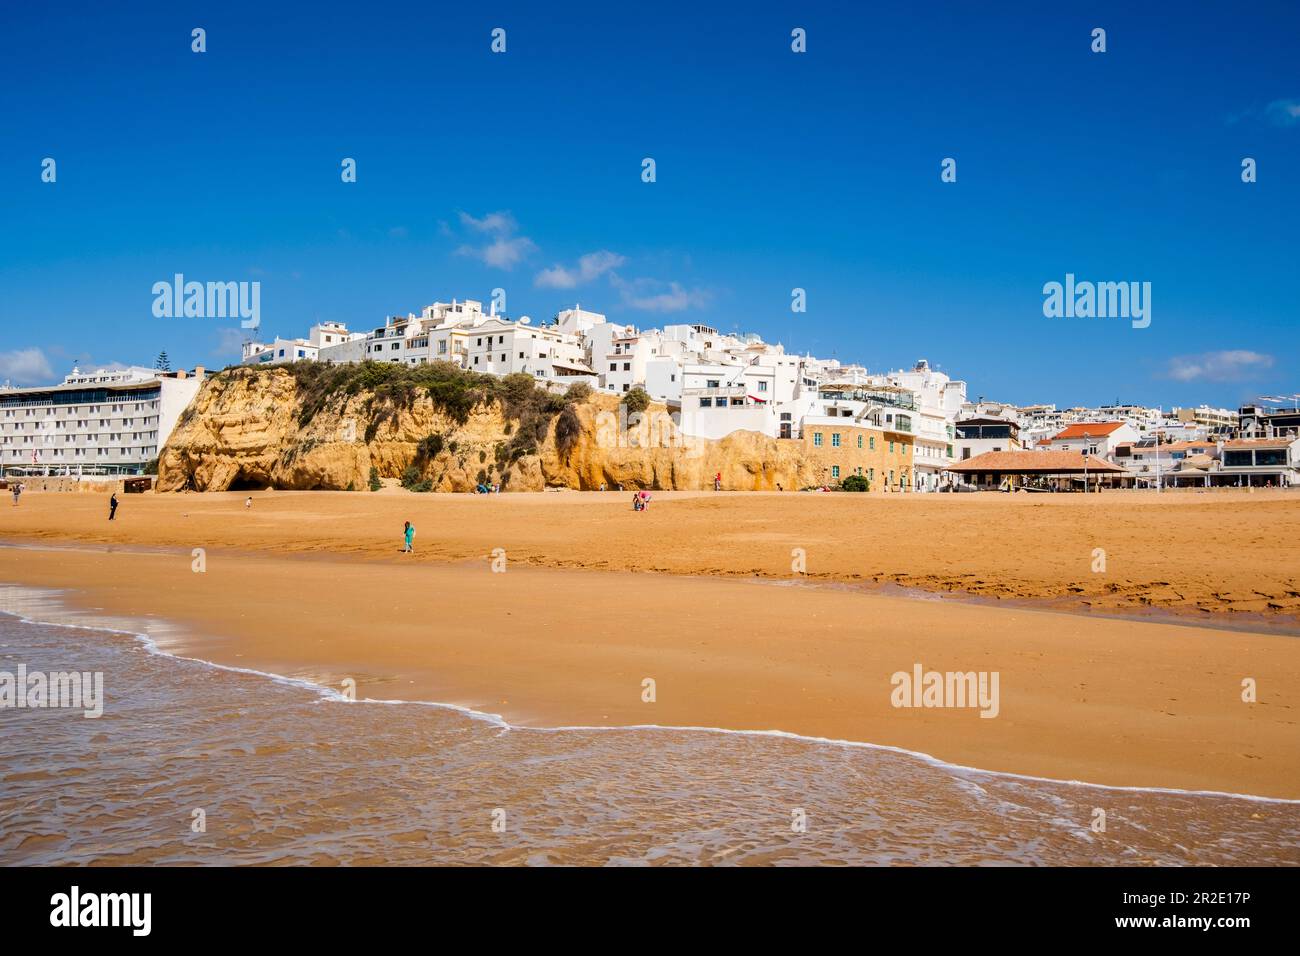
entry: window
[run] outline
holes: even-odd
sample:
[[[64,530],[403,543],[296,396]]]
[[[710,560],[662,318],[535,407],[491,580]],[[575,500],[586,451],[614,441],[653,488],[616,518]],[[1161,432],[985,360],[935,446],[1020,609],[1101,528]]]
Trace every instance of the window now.
[[[895,449],[895,442],[890,440],[889,445],[889,453],[894,453]],[[892,472],[891,474],[891,481],[892,479]]]
[[[716,388],[720,387],[720,380],[707,380],[706,387],[711,388]]]
[[[836,448],[841,447],[841,437],[840,433],[832,433],[831,438],[831,446]]]
[[[506,360],[506,354],[502,352],[500,360],[503,364]]]
[[[766,392],[768,389],[768,383],[765,381],[758,381],[758,392]]]
[[[699,399],[699,403],[700,407],[712,407],[713,403],[712,398],[707,397],[703,397]]]
[[[863,448],[863,437],[860,433],[858,436],[857,434],[856,444],[859,449]],[[859,471],[860,474],[860,468]]]
[[[617,363],[610,363],[610,371],[617,371]]]
[[[1258,466],[1285,466],[1287,463],[1287,449],[1258,449],[1255,453],[1255,464]]]
[[[875,436],[869,436],[869,450],[875,450]]]
[[[519,359],[521,359],[521,360],[525,358],[525,353],[521,351],[518,354]]]
[[[498,339],[498,344],[502,344],[504,341],[504,336],[499,334]]]
[[[813,443],[815,447],[821,447],[823,443],[823,436],[821,432],[814,432],[813,439]]]
[[[840,466],[836,465],[832,467],[832,478],[840,478]]]
[[[623,370],[626,371],[630,370],[630,363],[623,363]]]

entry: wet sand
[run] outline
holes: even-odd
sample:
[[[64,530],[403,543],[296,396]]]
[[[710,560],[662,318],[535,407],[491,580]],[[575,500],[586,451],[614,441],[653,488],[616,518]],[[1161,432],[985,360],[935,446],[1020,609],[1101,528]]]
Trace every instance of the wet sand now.
[[[14,865],[420,865],[437,864],[700,865],[1296,865],[1300,859],[1300,803],[1053,783],[956,768],[892,750],[775,736],[666,729],[528,729],[422,704],[347,703],[316,688],[151,653],[129,635],[35,624],[0,614],[0,668],[19,660],[48,671],[69,661],[111,676],[111,706],[99,720],[84,720],[76,713],[22,710],[0,718],[0,789],[7,799],[0,829],[0,858]],[[0,598],[37,620],[70,616],[43,592],[0,586]],[[164,640],[170,628],[154,623],[145,633]],[[196,808],[206,814],[201,832],[192,828]],[[136,622],[109,620],[115,630]]]
[[[64,589],[72,605],[176,622],[173,652],[340,687],[351,677],[361,698],[454,702],[528,726],[673,725],[768,730],[899,747],[982,769],[1107,784],[1300,798],[1300,642],[1290,636],[901,597],[809,585],[788,572],[790,541],[805,540],[809,570],[880,561],[875,545],[916,561],[928,548],[935,513],[959,529],[947,543],[958,569],[972,559],[962,548],[972,522],[1004,525],[997,562],[1023,564],[1036,587],[1063,587],[1074,567],[1066,543],[1102,523],[1112,565],[1145,567],[1151,556],[1135,550],[1146,520],[1158,523],[1171,543],[1186,541],[1183,527],[1223,520],[1223,510],[1260,503],[1273,513],[1271,522],[1209,550],[1197,535],[1185,570],[1170,564],[1161,579],[1186,588],[1182,576],[1219,575],[1219,591],[1245,585],[1237,577],[1267,564],[1285,589],[1285,548],[1273,542],[1297,509],[1297,499],[1161,503],[1150,507],[1117,496],[1036,507],[1016,499],[864,500],[853,514],[842,496],[656,496],[650,512],[637,516],[610,496],[542,495],[494,497],[259,493],[249,513],[238,496],[127,497],[110,527],[95,496],[32,495],[0,527],[0,534],[40,546],[0,549],[0,580]],[[890,675],[920,662],[927,670],[1000,672],[1000,716],[982,720],[975,709],[909,709],[890,706]],[[666,542],[659,570],[677,570],[693,558],[699,576],[575,570],[584,565],[633,566],[653,539]],[[406,514],[417,524],[417,556],[400,556],[392,518]],[[1057,523],[1053,539],[1030,546],[1022,520]],[[1242,703],[1241,680],[1258,682],[1259,703]],[[544,534],[555,540],[546,560],[565,569],[538,567]],[[506,573],[492,572],[490,553],[505,548]],[[194,572],[192,548],[205,548],[206,570]],[[642,701],[644,679],[655,680],[656,701]]]

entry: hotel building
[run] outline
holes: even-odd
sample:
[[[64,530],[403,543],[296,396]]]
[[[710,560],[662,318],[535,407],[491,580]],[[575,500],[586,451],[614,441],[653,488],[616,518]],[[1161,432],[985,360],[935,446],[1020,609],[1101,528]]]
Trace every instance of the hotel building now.
[[[143,474],[146,464],[156,458],[186,406],[192,401],[203,379],[204,370],[163,372],[140,367],[84,373],[75,368],[59,385],[34,388],[0,388],[0,474],[90,476]]]

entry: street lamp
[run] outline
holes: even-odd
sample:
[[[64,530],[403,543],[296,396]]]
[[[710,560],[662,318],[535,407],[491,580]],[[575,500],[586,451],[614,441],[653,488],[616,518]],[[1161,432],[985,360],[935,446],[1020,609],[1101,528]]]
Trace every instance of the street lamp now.
[[[1162,479],[1160,455],[1160,418],[1162,418],[1162,409],[1158,409],[1158,416],[1156,428],[1156,441],[1155,445],[1156,461],[1156,489],[1158,494],[1162,489]]]
[[[1084,445],[1082,451],[1084,462],[1084,477],[1085,483],[1084,490],[1085,496],[1088,492],[1088,460],[1090,435],[1085,431],[1083,434]]]

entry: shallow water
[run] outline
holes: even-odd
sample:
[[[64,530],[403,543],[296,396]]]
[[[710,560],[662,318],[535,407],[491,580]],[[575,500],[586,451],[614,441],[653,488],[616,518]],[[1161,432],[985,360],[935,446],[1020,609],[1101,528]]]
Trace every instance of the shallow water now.
[[[0,605],[33,620],[0,614],[0,671],[103,671],[107,701],[103,717],[86,720],[78,710],[0,709],[0,859],[9,864],[428,864],[433,863],[630,864],[1300,864],[1300,804],[1247,798],[1096,787],[1027,779],[960,768],[887,749],[768,735],[670,729],[520,729],[486,716],[422,704],[353,703],[312,685],[168,656],[166,627],[73,614],[42,593],[0,587]],[[1095,808],[1106,810],[1106,832],[1091,831]],[[194,810],[204,811],[206,832],[193,832]]]

